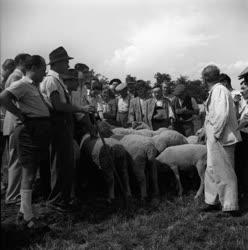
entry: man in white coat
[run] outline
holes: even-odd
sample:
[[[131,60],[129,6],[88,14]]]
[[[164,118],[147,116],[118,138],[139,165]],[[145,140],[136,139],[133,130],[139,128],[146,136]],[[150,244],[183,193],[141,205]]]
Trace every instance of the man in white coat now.
[[[206,101],[206,113],[205,128],[207,140],[207,167],[205,175],[205,201],[208,206],[203,209],[203,211],[208,212],[216,210],[219,208],[219,203],[221,204],[222,210],[225,214],[233,216],[238,216],[239,214],[238,198],[237,179],[234,168],[234,154],[235,144],[241,139],[239,131],[237,131],[238,124],[236,116],[235,107],[230,93],[219,81],[219,76],[220,72],[218,67],[214,65],[209,65],[203,69],[202,74],[203,81],[208,85],[209,91],[209,95]]]

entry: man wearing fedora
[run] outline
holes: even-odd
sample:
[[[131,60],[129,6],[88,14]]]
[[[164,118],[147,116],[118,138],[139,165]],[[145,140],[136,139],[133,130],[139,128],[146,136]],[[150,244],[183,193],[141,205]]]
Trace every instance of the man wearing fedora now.
[[[69,66],[69,60],[74,58],[68,56],[67,51],[62,47],[58,47],[49,54],[49,64],[51,68],[41,84],[40,88],[45,100],[50,107],[50,110],[52,122],[52,132],[51,155],[51,192],[48,198],[48,204],[51,207],[64,212],[71,210],[70,203],[70,198],[72,184],[73,174],[74,155],[73,148],[73,119],[72,114],[77,112],[81,113],[94,112],[94,108],[88,105],[88,106],[79,107],[72,105],[68,91],[68,90],[62,79],[61,75],[67,73]]]

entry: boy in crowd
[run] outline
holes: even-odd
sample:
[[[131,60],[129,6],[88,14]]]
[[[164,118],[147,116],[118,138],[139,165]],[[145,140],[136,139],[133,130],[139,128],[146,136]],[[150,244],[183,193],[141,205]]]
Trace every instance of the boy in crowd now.
[[[0,96],[0,104],[4,106],[7,110],[13,114],[18,118],[17,127],[15,128],[14,135],[16,139],[18,148],[18,163],[22,166],[21,191],[21,201],[20,210],[16,221],[23,226],[29,228],[36,228],[44,225],[38,222],[34,216],[32,208],[32,188],[36,175],[37,170],[41,165],[42,158],[46,155],[49,148],[51,129],[49,110],[39,91],[39,84],[45,75],[46,69],[45,59],[37,55],[29,57],[25,62],[26,76],[20,80],[13,83],[2,92]],[[15,105],[13,101],[15,101],[17,105]]]
[[[20,200],[20,193],[21,177],[22,169],[18,161],[17,154],[17,143],[16,138],[14,135],[14,130],[16,123],[16,117],[11,113],[7,111],[5,115],[3,126],[3,136],[5,136],[6,140],[8,155],[8,184],[6,192],[6,196],[5,200],[6,204],[17,204]],[[25,75],[26,69],[25,65],[26,61],[30,58],[30,54],[19,54],[14,58],[15,63],[15,67],[14,71],[10,74],[5,83],[5,88],[10,87],[14,82],[19,80]]]

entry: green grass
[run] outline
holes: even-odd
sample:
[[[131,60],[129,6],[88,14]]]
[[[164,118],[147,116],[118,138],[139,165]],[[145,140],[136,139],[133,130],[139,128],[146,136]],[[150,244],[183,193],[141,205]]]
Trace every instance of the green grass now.
[[[17,241],[7,242],[10,247],[16,246],[20,249],[44,250],[51,249],[133,249],[224,249],[248,249],[248,214],[244,212],[241,218],[231,218],[221,217],[220,213],[206,214],[199,213],[199,208],[203,205],[203,201],[195,202],[193,198],[193,192],[184,196],[183,199],[176,198],[169,200],[164,198],[158,207],[152,207],[148,205],[141,205],[135,200],[128,210],[122,210],[115,206],[105,206],[102,201],[94,200],[84,206],[81,212],[76,214],[63,216],[59,214],[52,214],[45,210],[39,209],[43,215],[45,220],[49,222],[52,230],[45,234],[26,236],[26,242]],[[83,244],[85,239],[88,244]]]

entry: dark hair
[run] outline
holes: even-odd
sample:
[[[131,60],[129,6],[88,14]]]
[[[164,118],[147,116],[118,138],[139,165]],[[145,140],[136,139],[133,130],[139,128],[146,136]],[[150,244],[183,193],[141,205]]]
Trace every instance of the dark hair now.
[[[93,80],[92,78],[91,86],[91,90],[98,90],[102,91],[102,85],[100,81],[96,78],[94,78]]]
[[[29,57],[28,57],[26,61],[25,62],[25,66],[26,70],[29,70],[34,66],[38,68],[39,68],[44,65],[45,61],[44,58],[38,55],[33,55]]]
[[[3,62],[2,67],[3,70],[14,69],[15,67],[15,61],[12,59],[7,59]]]
[[[82,72],[86,70],[87,70],[88,72],[89,68],[86,64],[80,63],[76,63],[78,64],[75,64],[74,68],[79,71],[83,71]]]
[[[248,86],[248,81],[245,81],[245,80],[241,82],[240,85],[244,84],[244,85]]]
[[[221,83],[226,82],[227,83],[227,87],[228,89],[232,89],[231,80],[231,79],[227,74],[223,73],[221,73],[219,77],[219,80]]]
[[[25,62],[30,56],[31,55],[24,53],[20,53],[22,54],[18,54],[15,58],[15,60],[14,58],[15,63],[16,66],[20,65],[25,64]]]
[[[121,82],[121,80],[117,78],[112,79],[109,83],[109,85],[111,85],[115,82],[117,82],[119,85]]]

